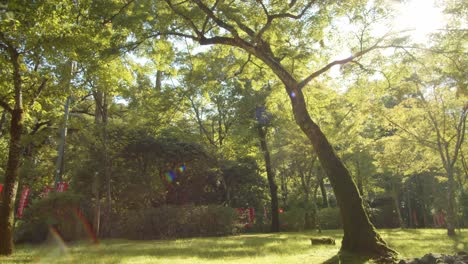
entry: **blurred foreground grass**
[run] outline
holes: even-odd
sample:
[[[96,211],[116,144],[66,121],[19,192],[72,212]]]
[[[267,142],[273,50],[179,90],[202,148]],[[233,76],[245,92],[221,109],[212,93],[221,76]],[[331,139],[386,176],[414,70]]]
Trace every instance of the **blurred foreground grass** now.
[[[283,264],[296,263],[339,263],[336,256],[340,247],[342,234],[342,230],[325,230],[320,234],[313,232],[266,234],[250,234],[226,237],[197,238],[170,240],[144,241],[118,240],[102,240],[98,246],[87,242],[64,244],[58,238],[41,245],[18,245],[14,254],[8,257],[0,257],[0,263],[124,263],[132,263],[141,264],[148,263],[181,264],[194,263],[198,264],[205,263],[211,264],[218,263],[243,263],[254,264],[265,263],[270,264],[279,263]],[[420,257],[427,253],[437,253],[452,254],[461,250],[468,251],[468,229],[460,230],[455,238],[449,238],[444,229],[387,229],[378,231],[390,245],[399,252],[402,258]],[[320,236],[327,236],[334,237],[337,243],[333,246],[311,246],[309,238]],[[341,261],[341,263],[367,263],[361,259],[356,258]]]

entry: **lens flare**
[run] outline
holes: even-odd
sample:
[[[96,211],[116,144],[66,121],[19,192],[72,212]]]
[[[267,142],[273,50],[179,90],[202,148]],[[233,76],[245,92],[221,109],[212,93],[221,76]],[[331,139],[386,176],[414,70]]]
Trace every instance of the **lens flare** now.
[[[168,171],[170,172],[166,172],[165,175],[168,182],[173,182],[175,180],[176,176],[177,175],[173,172],[175,171]]]
[[[58,247],[59,248],[59,252],[64,253],[68,253],[68,249],[66,244],[64,240],[56,228],[51,226],[49,229],[51,236]]]
[[[78,220],[81,222],[85,229],[88,236],[93,240],[94,244],[99,244],[99,241],[90,223],[83,213],[77,208],[76,207],[73,211]]]
[[[185,165],[181,165],[178,169],[178,171],[182,173],[183,172],[186,170],[186,166]]]
[[[295,98],[296,96],[295,92],[291,92],[291,94],[290,94],[292,98]]]

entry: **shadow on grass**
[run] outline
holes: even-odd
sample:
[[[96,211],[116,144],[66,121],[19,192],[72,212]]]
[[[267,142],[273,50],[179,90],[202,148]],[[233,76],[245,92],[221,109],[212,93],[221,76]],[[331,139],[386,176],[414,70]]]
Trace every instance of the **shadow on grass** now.
[[[458,231],[456,235],[448,238],[453,241],[453,251],[456,252],[463,251],[467,251],[468,249],[468,242],[465,238],[464,240],[465,236],[460,232],[462,231]]]
[[[151,243],[136,241],[117,241],[94,248],[84,247],[80,250],[85,250],[87,255],[91,255],[96,257],[110,255],[116,255],[128,257],[133,257],[146,256],[160,258],[169,258],[173,257],[184,258],[191,258],[195,257],[205,259],[243,258],[251,256],[267,255],[272,254],[291,254],[290,241],[292,240],[279,236],[274,235],[265,237],[245,237],[241,239],[218,239],[214,240],[196,239],[178,242],[179,241],[156,241]],[[299,254],[310,251],[310,246],[305,246],[294,247],[294,254]]]

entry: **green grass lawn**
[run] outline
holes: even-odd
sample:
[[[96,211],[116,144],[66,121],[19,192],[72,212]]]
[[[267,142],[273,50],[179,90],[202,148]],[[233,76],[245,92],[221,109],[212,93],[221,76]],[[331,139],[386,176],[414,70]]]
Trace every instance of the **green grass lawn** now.
[[[14,255],[8,257],[0,257],[0,263],[160,263],[174,264],[191,263],[206,263],[210,264],[219,263],[245,263],[250,264],[265,263],[269,264],[310,263],[336,263],[336,255],[340,247],[342,232],[338,230],[327,230],[320,234],[313,232],[269,234],[250,234],[226,237],[179,239],[175,240],[141,241],[119,240],[103,240],[98,246],[85,242],[73,243],[65,245],[58,240],[51,241],[43,245],[18,245]],[[400,253],[402,258],[420,257],[429,252],[440,253],[452,253],[462,250],[468,251],[468,229],[463,230],[453,239],[446,236],[446,230],[440,229],[413,229],[407,230],[395,229],[379,230],[385,240]],[[311,246],[309,238],[315,236],[330,236],[335,238],[337,243],[335,246]],[[364,263],[364,261],[355,259],[354,261],[345,261],[341,263]]]

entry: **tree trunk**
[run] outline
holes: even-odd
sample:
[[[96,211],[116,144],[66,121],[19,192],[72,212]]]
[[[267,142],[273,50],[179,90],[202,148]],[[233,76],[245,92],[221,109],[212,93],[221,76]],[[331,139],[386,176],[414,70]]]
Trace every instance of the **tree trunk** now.
[[[97,172],[96,172],[94,176],[96,177],[93,180],[93,193],[95,197],[94,217],[93,222],[93,228],[94,234],[98,237],[100,232],[100,228],[101,218],[100,220],[101,212],[101,201],[99,187],[100,189],[99,182],[99,176]]]
[[[454,192],[455,184],[454,179],[453,170],[449,169],[448,171],[447,169],[448,183],[448,194],[447,192],[448,197],[447,218],[447,232],[448,236],[455,236],[455,222],[456,218],[455,209],[455,197]]]
[[[304,204],[305,208],[304,221],[304,229],[308,230],[314,227],[313,226],[312,216],[310,212],[310,208],[308,207],[310,196],[309,192],[308,191],[304,193]]]
[[[271,197],[271,201],[272,221],[271,232],[279,232],[279,219],[278,204],[277,185],[275,184],[273,172],[271,166],[270,155],[266,141],[266,132],[261,125],[258,125],[258,131],[261,145],[261,149],[263,153],[265,161],[265,165],[266,169],[270,192]]]
[[[19,54],[17,50],[9,46],[8,51],[13,68],[14,98],[15,104],[14,109],[8,109],[11,114],[9,151],[5,174],[5,180],[2,195],[2,202],[0,208],[0,255],[10,255],[13,253],[14,245],[13,239],[14,223],[14,208],[18,185],[19,168],[21,159],[21,153],[22,149],[21,142],[23,127],[24,109],[23,111],[22,79],[20,69],[20,61]]]
[[[400,205],[400,201],[398,197],[398,193],[396,189],[395,184],[392,183],[392,194],[395,207],[395,209],[397,213],[398,220],[399,222],[400,228],[404,228],[404,224],[403,219],[401,214]]]
[[[413,228],[414,226],[412,214],[412,206],[410,192],[410,188],[411,187],[407,186],[406,197],[407,201],[408,217],[408,226],[409,228]]]
[[[57,187],[59,182],[62,181],[64,170],[64,160],[66,141],[67,131],[68,127],[69,109],[71,98],[69,95],[64,106],[64,121],[63,126],[61,130],[61,134],[58,152],[58,155],[56,163],[55,185],[55,187]]]
[[[385,242],[376,231],[369,219],[364,209],[363,202],[355,183],[347,169],[337,155],[318,125],[313,122],[308,113],[304,98],[301,90],[294,87],[285,87],[290,97],[296,122],[311,142],[319,158],[320,162],[328,177],[333,188],[341,214],[343,224],[344,234],[341,250],[361,254],[368,256],[395,256],[396,252],[387,246]]]
[[[6,118],[7,112],[5,109],[2,113],[2,115],[0,119],[0,137],[4,136],[3,135],[4,125],[6,122]]]
[[[322,197],[322,207],[324,208],[328,208],[329,206],[328,199],[324,183],[323,177],[320,176],[319,179],[319,185]]]
[[[12,116],[10,130],[9,155],[5,175],[5,179],[4,188],[2,193],[3,197],[0,210],[0,255],[10,255],[13,253],[14,245],[13,240],[14,218],[14,208],[17,191],[19,170],[21,155],[21,138],[23,127],[23,109],[20,108],[12,110]]]

